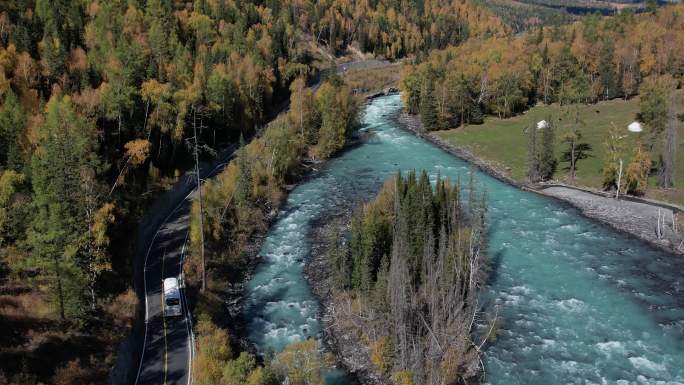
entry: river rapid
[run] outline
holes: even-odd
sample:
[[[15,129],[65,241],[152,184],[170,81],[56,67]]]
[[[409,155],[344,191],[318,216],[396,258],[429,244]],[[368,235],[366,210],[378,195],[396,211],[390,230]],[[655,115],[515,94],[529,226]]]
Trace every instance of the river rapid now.
[[[580,215],[578,211],[558,201],[520,190],[476,171],[478,189],[487,191],[489,207],[488,254],[492,268],[488,284],[481,296],[484,308],[499,307],[498,314],[502,321],[496,339],[485,351],[485,382],[492,385],[613,384],[684,384],[684,258],[667,254]],[[321,338],[321,327],[317,318],[319,306],[303,275],[303,265],[311,250],[309,234],[320,221],[376,194],[384,181],[398,171],[426,169],[433,180],[440,174],[455,180],[467,181],[469,166],[465,162],[402,130],[391,117],[402,108],[398,95],[374,99],[365,107],[362,130],[374,132],[368,141],[327,162],[322,170],[293,190],[269,233],[261,250],[263,260],[248,284],[245,317],[250,338],[262,353],[278,352],[291,342],[308,338]],[[327,384],[345,384],[349,382],[342,372],[331,372]]]

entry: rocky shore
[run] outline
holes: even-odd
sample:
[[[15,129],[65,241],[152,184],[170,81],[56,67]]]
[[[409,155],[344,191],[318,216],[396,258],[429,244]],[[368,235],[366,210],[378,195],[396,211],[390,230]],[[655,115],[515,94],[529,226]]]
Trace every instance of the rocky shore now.
[[[342,234],[348,233],[351,214],[351,208],[342,214],[315,227],[311,235],[311,256],[307,258],[304,270],[304,275],[320,305],[320,313],[319,317],[324,334],[323,343],[328,350],[334,353],[338,366],[342,367],[364,385],[383,385],[388,383],[375,369],[370,360],[370,352],[354,333],[350,333],[337,325],[334,313],[334,303],[330,283],[330,272],[327,257],[330,235],[331,233]]]
[[[418,116],[402,112],[395,120],[402,127],[449,153],[464,160],[497,179],[521,189],[557,199],[579,210],[583,215],[606,224],[621,232],[644,241],[655,247],[670,253],[684,255],[684,237],[677,227],[676,218],[678,214],[684,215],[684,209],[677,206],[630,196],[621,196],[619,200],[607,193],[554,182],[541,184],[522,183],[511,178],[494,164],[480,158],[468,150],[447,142],[424,130]]]
[[[246,285],[251,279],[254,272],[257,266],[261,261],[260,250],[267,236],[267,230],[254,235],[248,244],[247,250],[245,250],[249,263],[242,278],[239,282],[228,284],[220,297],[225,308],[221,322],[222,326],[227,330],[232,341],[236,341],[241,351],[246,351],[256,355],[256,348],[251,340],[247,336],[246,324],[243,317],[244,303],[246,293],[245,289]],[[273,210],[267,216],[268,229],[270,226],[277,217],[277,210]]]

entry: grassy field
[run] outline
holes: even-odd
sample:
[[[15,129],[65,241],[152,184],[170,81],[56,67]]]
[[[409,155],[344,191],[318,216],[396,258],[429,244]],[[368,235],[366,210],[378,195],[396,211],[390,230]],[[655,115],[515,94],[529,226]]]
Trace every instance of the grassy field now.
[[[629,150],[638,140],[639,134],[629,133],[626,128],[628,124],[635,120],[639,107],[637,98],[628,101],[615,100],[589,105],[560,106],[556,104],[552,105],[537,105],[522,115],[507,119],[488,118],[483,125],[474,125],[435,133],[440,137],[456,145],[464,147],[481,157],[496,164],[509,175],[517,180],[524,181],[526,177],[527,135],[522,131],[531,123],[550,118],[556,121],[556,133],[557,137],[574,122],[576,111],[579,111],[580,119],[583,123],[580,127],[582,141],[592,146],[590,157],[578,162],[577,177],[573,184],[600,188],[602,181],[601,172],[605,155],[604,141],[612,124],[624,129]],[[652,188],[647,192],[647,196],[684,205],[684,155],[679,150],[676,188],[665,190],[655,188],[655,178],[651,178]],[[561,162],[555,175],[556,179],[570,183],[567,167],[568,163]],[[684,127],[680,124],[679,134],[680,144],[684,136]],[[556,153],[559,159],[563,145],[556,143]]]

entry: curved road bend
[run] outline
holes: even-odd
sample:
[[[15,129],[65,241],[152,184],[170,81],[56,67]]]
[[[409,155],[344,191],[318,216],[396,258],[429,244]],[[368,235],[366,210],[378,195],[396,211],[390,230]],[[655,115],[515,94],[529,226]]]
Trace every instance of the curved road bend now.
[[[192,321],[183,284],[182,265],[185,255],[189,231],[191,205],[196,189],[194,188],[181,199],[173,210],[161,224],[154,235],[145,253],[143,282],[145,293],[145,328],[142,352],[135,381],[135,385],[190,385],[193,349]],[[164,318],[162,312],[162,280],[169,277],[178,277],[181,284],[181,300],[184,316]],[[237,146],[232,145],[225,149],[223,155],[211,169],[200,170],[201,179],[207,179],[218,173],[233,156]],[[181,189],[187,188],[182,182],[173,187]]]
[[[193,345],[192,322],[183,285],[181,283],[181,297],[183,308],[183,317],[164,318],[162,314],[162,302],[161,283],[165,277],[178,277],[182,282],[182,266],[189,229],[191,204],[195,188],[181,200],[156,231],[145,254],[143,284],[145,292],[145,328],[142,352],[134,385],[189,385],[191,380]],[[233,145],[223,151],[223,155],[213,168],[200,170],[201,179],[207,179],[217,174],[233,156],[237,145]],[[374,68],[389,64],[389,62],[371,60],[346,63],[337,66],[336,72],[341,73],[349,69]],[[289,102],[278,109],[279,113],[288,109]],[[178,183],[174,188],[188,188],[182,183]],[[316,89],[320,80],[319,78],[310,87]]]
[[[145,329],[145,339],[136,384],[140,385],[173,384],[188,384],[192,353],[190,320],[185,303],[185,293],[182,291],[183,317],[164,318],[162,314],[162,302],[161,283],[164,278],[181,276],[182,262],[188,230],[189,216],[191,204],[187,196],[176,208],[157,231],[147,252],[144,271],[145,303],[146,324]]]

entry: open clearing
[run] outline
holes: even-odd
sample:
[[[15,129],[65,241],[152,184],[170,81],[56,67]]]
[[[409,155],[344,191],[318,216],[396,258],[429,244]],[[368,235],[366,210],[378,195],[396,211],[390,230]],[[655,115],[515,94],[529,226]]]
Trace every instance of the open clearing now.
[[[628,134],[627,125],[635,120],[639,109],[638,97],[627,101],[618,99],[590,105],[577,105],[561,106],[557,104],[549,105],[538,105],[523,114],[508,119],[487,118],[483,125],[471,125],[450,130],[434,132],[437,136],[455,145],[464,147],[484,159],[494,163],[514,179],[524,181],[526,177],[527,136],[523,130],[532,123],[545,119],[557,120],[556,131],[557,138],[574,123],[577,112],[579,112],[582,141],[591,145],[590,157],[578,162],[577,178],[573,183],[568,179],[568,162],[560,162],[554,178],[568,183],[595,188],[601,188],[602,180],[601,172],[605,156],[604,142],[610,128],[614,124],[619,128],[624,128],[628,149],[632,148],[642,134]],[[679,124],[679,137],[680,147],[675,188],[667,190],[655,188],[656,181],[654,176],[650,181],[651,187],[646,195],[650,197],[684,205],[684,157],[681,153],[681,144],[684,139],[684,124]],[[556,154],[559,159],[564,145],[556,141]],[[625,162],[630,161],[627,155]]]

